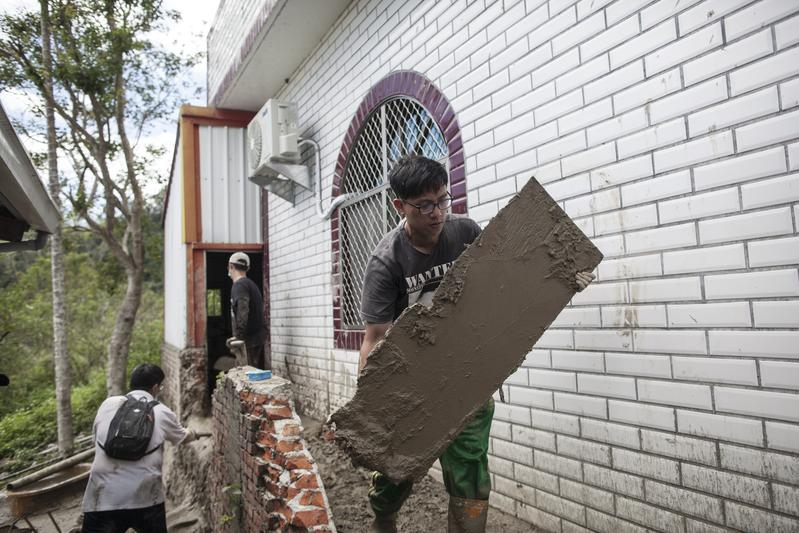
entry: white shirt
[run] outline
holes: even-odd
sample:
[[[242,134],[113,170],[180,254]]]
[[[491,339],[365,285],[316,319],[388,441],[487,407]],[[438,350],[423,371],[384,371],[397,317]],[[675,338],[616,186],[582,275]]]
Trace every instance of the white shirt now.
[[[156,451],[149,454],[137,461],[118,460],[107,456],[97,443],[105,443],[110,423],[119,408],[126,400],[125,396],[113,396],[106,399],[99,408],[93,425],[93,441],[95,445],[95,455],[83,501],[83,511],[88,512],[143,508],[161,504],[164,500],[162,476],[163,444],[165,440],[178,445],[189,433],[178,421],[174,412],[160,402],[153,410],[155,421],[153,433],[148,450],[158,447]],[[144,398],[149,401],[154,399],[148,392],[137,390],[129,393],[138,399]]]

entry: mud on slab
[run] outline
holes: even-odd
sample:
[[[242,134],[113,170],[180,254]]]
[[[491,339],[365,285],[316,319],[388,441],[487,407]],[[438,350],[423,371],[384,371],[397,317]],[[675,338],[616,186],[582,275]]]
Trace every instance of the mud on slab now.
[[[405,310],[381,343],[372,352],[358,381],[356,397],[330,417],[336,426],[336,440],[359,464],[384,473],[393,480],[420,479],[468,421],[469,415],[486,402],[510,374],[518,368],[531,348],[576,292],[575,273],[593,270],[603,257],[536,180],[531,179],[519,194],[493,219],[478,238],[453,265],[436,291],[431,308],[417,304]]]

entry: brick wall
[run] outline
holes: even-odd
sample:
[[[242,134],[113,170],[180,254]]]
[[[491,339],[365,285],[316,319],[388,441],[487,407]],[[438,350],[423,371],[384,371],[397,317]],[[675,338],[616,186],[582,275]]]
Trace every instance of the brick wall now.
[[[209,485],[215,504],[210,511],[214,531],[302,531],[335,533],[329,505],[318,469],[302,438],[302,426],[294,407],[290,382],[278,377],[262,382],[249,382],[244,374],[251,366],[230,370],[218,384],[213,396],[214,445]]]
[[[181,421],[186,421],[191,414],[198,414],[204,417],[210,410],[209,400],[207,396],[207,354],[205,348],[192,348],[178,349],[168,343],[163,343],[161,349],[161,364],[165,374],[164,386],[164,397],[170,405],[174,406],[175,412]]]
[[[595,285],[574,298],[505,386],[506,405],[498,402],[492,436],[493,504],[553,531],[666,529],[695,531],[726,527],[757,531],[798,529],[799,379],[799,204],[799,3],[788,0],[668,0],[432,1],[354,0],[278,97],[298,102],[302,134],[321,143],[325,201],[329,201],[335,163],[345,131],[363,95],[391,70],[413,69],[433,80],[457,110],[467,160],[470,215],[484,225],[534,173],[605,254]],[[357,353],[333,349],[329,225],[315,217],[312,192],[299,192],[294,206],[281,200],[269,201],[273,357],[279,370],[297,384],[297,401],[321,418],[353,394]]]

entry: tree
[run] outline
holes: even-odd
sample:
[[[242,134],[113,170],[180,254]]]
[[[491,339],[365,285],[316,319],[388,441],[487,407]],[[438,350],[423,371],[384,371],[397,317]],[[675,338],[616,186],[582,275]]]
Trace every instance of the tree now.
[[[55,134],[60,152],[68,157],[73,173],[64,190],[73,214],[83,226],[102,239],[125,274],[126,288],[116,313],[115,324],[108,346],[107,369],[107,393],[123,393],[132,332],[141,301],[145,263],[145,241],[142,230],[145,213],[144,185],[155,178],[149,165],[160,152],[153,146],[138,146],[141,140],[157,121],[165,119],[177,107],[178,89],[188,87],[188,83],[179,84],[181,73],[196,62],[197,56],[187,57],[160,48],[153,40],[154,33],[179,20],[179,14],[164,8],[160,0],[44,0],[48,6],[54,59],[52,102],[59,120]],[[20,126],[29,135],[40,133],[43,110],[40,103],[47,95],[43,71],[40,35],[31,29],[40,26],[40,14],[28,12],[0,17],[0,55],[7,59],[0,63],[0,89],[10,88],[35,94],[39,103],[31,108],[36,121]]]
[[[59,452],[65,456],[72,450],[74,442],[71,401],[71,371],[67,347],[64,252],[63,248],[61,188],[58,173],[57,142],[56,136],[53,91],[52,58],[50,43],[50,21],[47,0],[40,0],[42,57],[42,76],[46,125],[49,193],[56,206],[59,216],[58,224],[50,239],[51,249],[52,304],[53,322],[53,350],[56,404],[57,438]]]

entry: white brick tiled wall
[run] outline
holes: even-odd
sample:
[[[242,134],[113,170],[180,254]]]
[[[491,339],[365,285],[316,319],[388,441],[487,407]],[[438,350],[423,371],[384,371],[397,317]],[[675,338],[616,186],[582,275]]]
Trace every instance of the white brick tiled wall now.
[[[647,528],[694,531],[799,529],[795,497],[799,480],[793,467],[799,454],[799,186],[799,3],[789,0],[450,0],[354,0],[275,97],[298,102],[301,134],[315,138],[322,147],[323,203],[330,202],[332,178],[346,129],[366,92],[391,70],[415,70],[428,77],[451,102],[461,128],[467,164],[468,214],[483,225],[534,175],[607,256],[597,270],[598,280],[571,302],[504,387],[508,404],[497,400],[489,460],[496,484],[491,503],[554,531],[643,531]],[[273,358],[278,371],[290,372],[306,410],[322,419],[354,393],[356,353],[334,348],[329,224],[316,218],[313,192],[298,193],[295,205],[270,196],[269,213],[270,298]],[[242,16],[263,4],[249,0],[228,0],[223,11],[239,18],[216,25],[212,45],[217,55],[229,55],[250,29]]]

